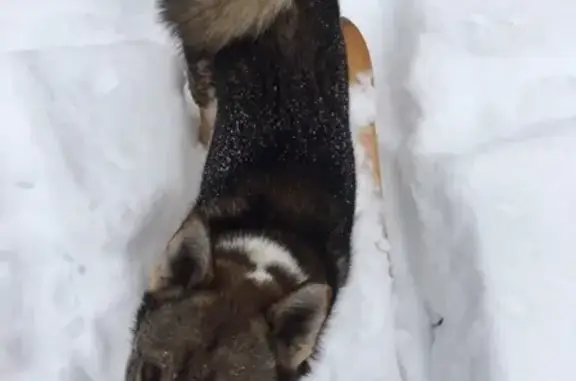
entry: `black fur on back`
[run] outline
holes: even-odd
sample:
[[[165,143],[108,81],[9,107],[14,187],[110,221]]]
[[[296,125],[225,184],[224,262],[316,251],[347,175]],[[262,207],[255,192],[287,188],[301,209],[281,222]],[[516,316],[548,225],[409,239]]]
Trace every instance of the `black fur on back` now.
[[[197,208],[223,198],[243,198],[250,206],[242,213],[213,221],[210,228],[213,233],[235,229],[284,232],[279,236],[295,235],[294,241],[304,241],[320,255],[326,271],[327,280],[335,295],[347,276],[356,192],[355,166],[348,110],[349,103],[345,46],[340,27],[339,7],[337,0],[296,0],[297,12],[281,17],[257,39],[238,40],[227,45],[214,56],[213,73],[218,101],[218,112],[204,172]],[[290,239],[280,239],[290,247]],[[302,251],[294,250],[296,257]]]

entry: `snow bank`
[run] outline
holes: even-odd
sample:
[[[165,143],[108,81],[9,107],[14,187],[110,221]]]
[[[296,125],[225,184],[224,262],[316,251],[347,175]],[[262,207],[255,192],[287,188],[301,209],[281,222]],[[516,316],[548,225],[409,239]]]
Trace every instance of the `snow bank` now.
[[[411,302],[400,307],[396,317],[400,327],[398,338],[401,366],[418,361],[423,374],[414,374],[407,380],[456,381],[484,381],[575,380],[576,368],[572,355],[576,352],[576,306],[573,301],[576,290],[576,259],[571,241],[576,234],[576,225],[570,222],[576,211],[576,181],[571,170],[576,163],[576,85],[576,48],[572,42],[576,29],[572,16],[576,11],[576,4],[560,0],[542,1],[413,0],[396,2],[393,13],[384,15],[394,22],[395,38],[384,49],[385,86],[381,87],[379,126],[385,184],[389,184],[385,207],[396,281],[414,285],[415,293],[404,296]],[[420,359],[406,356],[402,349],[421,346],[426,349]],[[401,319],[410,315],[410,324]]]
[[[143,285],[144,267],[162,248],[194,196],[203,157],[194,149],[193,128],[182,97],[183,78],[173,48],[132,35],[116,41],[105,33],[120,26],[110,15],[105,2],[93,13],[86,3],[54,1],[49,9],[28,1],[17,8],[14,2],[4,5],[0,19],[0,227],[0,379],[13,381],[60,380],[120,380],[129,345],[129,332],[138,295]],[[99,35],[99,28],[85,25],[82,20],[91,18],[106,26]],[[148,25],[154,26],[153,14],[148,12]],[[34,12],[23,10],[27,6],[34,8]],[[26,33],[13,35],[9,30]]]

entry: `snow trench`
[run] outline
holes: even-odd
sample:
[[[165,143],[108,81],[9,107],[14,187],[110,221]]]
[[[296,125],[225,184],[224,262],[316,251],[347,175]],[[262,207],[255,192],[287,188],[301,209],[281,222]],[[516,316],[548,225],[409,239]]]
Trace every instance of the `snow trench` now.
[[[576,168],[576,103],[575,4],[561,0],[407,0],[367,1],[361,8],[353,0],[342,0],[343,12],[364,33],[372,54],[377,95],[371,86],[351,88],[353,126],[377,118],[384,198],[380,200],[371,191],[369,170],[360,164],[358,213],[353,274],[323,345],[325,350],[309,379],[332,381],[571,381],[576,379],[576,306],[574,301],[576,264],[572,242],[576,234],[576,184],[572,168]],[[58,381],[121,380],[129,348],[130,328],[149,264],[162,249],[196,195],[204,153],[195,141],[197,115],[183,97],[183,66],[163,28],[158,25],[153,0],[55,0],[23,0],[3,4],[0,14],[0,313],[0,381]]]
[[[474,1],[411,0],[394,2],[383,12],[393,34],[384,42],[383,64],[378,66],[379,108],[378,124],[385,189],[385,217],[390,240],[394,293],[401,301],[395,309],[399,363],[406,381],[485,381],[574,380],[576,368],[572,359],[576,349],[576,312],[571,296],[576,290],[576,263],[572,242],[576,229],[570,218],[576,213],[576,182],[570,169],[576,160],[575,75],[575,49],[569,37],[576,29],[570,17],[576,6],[564,1]]]

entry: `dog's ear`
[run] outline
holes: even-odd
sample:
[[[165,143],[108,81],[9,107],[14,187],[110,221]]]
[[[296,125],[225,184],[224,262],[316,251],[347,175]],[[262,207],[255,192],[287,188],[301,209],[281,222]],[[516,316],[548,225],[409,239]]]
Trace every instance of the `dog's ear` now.
[[[284,368],[295,371],[312,355],[318,338],[327,316],[331,295],[331,290],[327,285],[310,283],[302,286],[271,306],[268,311],[267,316],[274,338],[279,362]]]
[[[209,233],[207,225],[198,214],[192,213],[183,223],[179,229],[169,242],[165,251],[158,263],[151,272],[147,291],[154,293],[162,293],[193,288],[208,281],[212,275],[212,259]]]

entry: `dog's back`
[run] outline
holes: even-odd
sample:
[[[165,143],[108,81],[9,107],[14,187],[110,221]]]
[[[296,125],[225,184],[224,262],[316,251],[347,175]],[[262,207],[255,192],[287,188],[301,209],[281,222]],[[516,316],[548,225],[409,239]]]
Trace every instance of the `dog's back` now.
[[[351,229],[355,197],[355,170],[348,115],[348,90],[345,48],[340,27],[337,1],[307,0],[296,2],[296,10],[286,10],[256,41],[245,39],[233,42],[216,53],[213,59],[213,73],[218,101],[218,111],[212,140],[207,159],[198,203],[201,205],[221,196],[251,197],[259,196],[258,203],[263,212],[267,210],[268,218],[252,221],[261,224],[258,228],[270,227],[271,214],[286,216],[275,211],[277,205],[289,203],[286,207],[307,215],[299,216],[299,229],[321,242],[328,239],[327,234],[336,228],[333,224],[337,222],[347,226],[340,228],[347,231]],[[333,258],[328,258],[328,267],[334,262]]]
[[[307,362],[317,348],[318,338],[332,309],[337,294],[347,279],[355,201],[355,165],[348,116],[348,90],[346,61],[337,0],[188,0],[188,8],[169,8],[173,1],[182,7],[185,1],[166,0],[166,14],[177,25],[191,66],[191,57],[210,57],[218,109],[199,196],[192,212],[171,241],[155,282],[150,286],[138,315],[135,333],[134,352],[127,371],[128,380],[153,380],[146,375],[161,375],[166,367],[186,379],[253,380],[295,380],[306,372]],[[221,19],[226,25],[219,25],[218,12],[228,15],[239,3],[249,8],[236,19]],[[198,34],[185,30],[191,24]]]
[[[294,175],[301,181],[303,176],[310,176],[310,180],[322,183],[333,196],[351,205],[354,201],[354,167],[348,117],[348,91],[345,49],[340,29],[337,1],[303,0],[296,11],[288,11],[255,41],[248,39],[233,42],[215,54],[213,62],[213,73],[218,101],[218,110],[214,133],[207,161],[201,198],[211,198],[214,192],[223,192],[232,184],[256,173],[272,176]]]

